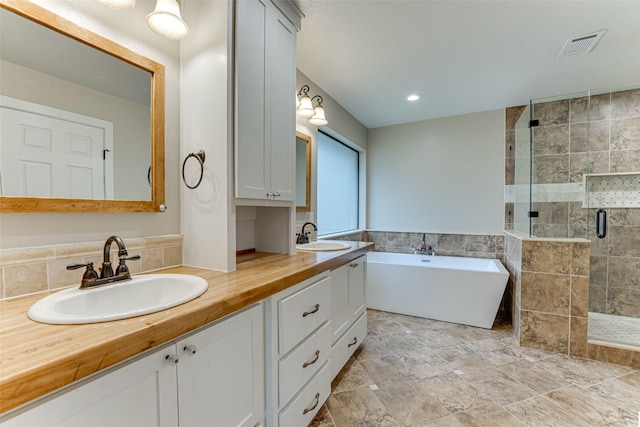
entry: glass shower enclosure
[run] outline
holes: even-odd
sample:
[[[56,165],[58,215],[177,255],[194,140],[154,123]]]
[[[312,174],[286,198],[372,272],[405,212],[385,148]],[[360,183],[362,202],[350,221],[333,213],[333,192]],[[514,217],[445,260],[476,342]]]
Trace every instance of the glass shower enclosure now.
[[[549,98],[531,100],[516,124],[515,141],[514,229],[531,237],[548,238],[582,238],[591,240],[589,300],[589,341],[613,342],[618,345],[640,347],[640,86],[606,91],[592,91]]]

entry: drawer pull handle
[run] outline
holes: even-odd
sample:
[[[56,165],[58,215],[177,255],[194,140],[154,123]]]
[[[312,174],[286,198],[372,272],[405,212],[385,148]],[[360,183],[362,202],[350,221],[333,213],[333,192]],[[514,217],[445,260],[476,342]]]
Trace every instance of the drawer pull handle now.
[[[315,304],[314,309],[310,310],[312,311],[304,312],[302,315],[302,317],[305,317],[311,314],[315,313],[319,311],[320,306],[319,304]]]
[[[307,414],[307,413],[312,411],[318,406],[319,402],[320,393],[316,393],[315,397],[315,401],[313,405],[303,410],[303,415]]]
[[[316,349],[314,359],[308,362],[306,362],[301,366],[304,368],[308,367],[308,366],[312,365],[317,362],[319,358],[320,352],[321,351],[317,350]]]
[[[357,337],[354,337],[353,340],[354,341],[350,343],[349,342],[348,347],[350,347],[357,344],[358,340]]]

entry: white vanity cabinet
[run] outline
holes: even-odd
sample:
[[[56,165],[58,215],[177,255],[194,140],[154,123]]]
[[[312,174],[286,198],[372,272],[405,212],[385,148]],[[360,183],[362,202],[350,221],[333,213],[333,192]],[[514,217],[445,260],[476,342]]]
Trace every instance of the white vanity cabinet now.
[[[264,423],[264,341],[263,304],[258,304],[176,342],[176,349],[179,360],[177,364],[179,421],[180,427],[223,426],[253,427]]]
[[[332,336],[332,344],[330,369],[331,379],[336,376],[362,342],[366,335],[365,278],[366,256],[362,256],[350,262],[331,271],[332,297],[332,312],[331,316]]]
[[[296,28],[286,16],[269,0],[243,0],[236,3],[235,55],[236,65],[235,187],[236,198],[286,201],[295,201],[295,114]]]
[[[236,426],[255,426],[264,424],[264,347],[263,304],[258,304],[195,332],[149,353],[111,368],[98,376],[89,378],[27,406],[24,412],[1,422],[2,427],[32,427],[36,426],[67,427],[102,427],[125,426],[145,427]]]
[[[331,346],[331,325],[329,321],[331,314],[331,277],[328,271],[271,296],[267,311],[267,358],[269,390],[267,394],[267,414],[269,426],[296,427],[308,425],[330,394],[330,385],[329,358]]]
[[[28,405],[22,413],[0,423],[4,427],[33,427],[37,426],[60,427],[111,427],[115,426],[164,427],[177,426],[178,420],[176,369],[175,364],[166,359],[167,355],[175,353],[175,345],[168,345],[120,366],[109,369],[98,377],[93,377],[54,393],[49,399],[45,398]]]

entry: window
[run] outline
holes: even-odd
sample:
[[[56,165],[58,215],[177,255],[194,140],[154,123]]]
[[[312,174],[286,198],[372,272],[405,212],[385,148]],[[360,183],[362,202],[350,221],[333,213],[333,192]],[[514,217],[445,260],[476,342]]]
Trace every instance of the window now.
[[[331,136],[319,132],[318,137],[317,208],[317,218],[318,234],[323,235],[354,230],[358,229],[359,183],[359,153]]]

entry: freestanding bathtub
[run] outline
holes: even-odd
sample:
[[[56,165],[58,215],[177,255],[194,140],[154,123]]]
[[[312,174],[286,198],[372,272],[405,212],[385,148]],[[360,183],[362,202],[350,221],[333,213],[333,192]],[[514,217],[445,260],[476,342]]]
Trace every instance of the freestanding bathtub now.
[[[491,329],[510,274],[498,259],[490,259],[419,255],[378,252],[369,252],[367,256],[366,290],[367,306],[373,309],[486,328]]]

